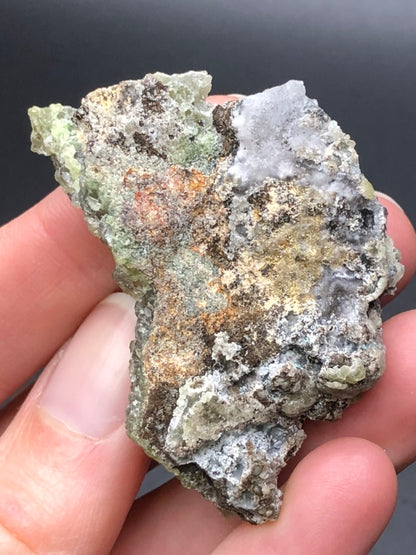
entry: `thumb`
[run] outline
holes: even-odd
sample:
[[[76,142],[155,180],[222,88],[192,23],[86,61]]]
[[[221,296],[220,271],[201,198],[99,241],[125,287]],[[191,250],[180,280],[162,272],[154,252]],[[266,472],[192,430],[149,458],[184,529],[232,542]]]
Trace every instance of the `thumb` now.
[[[72,339],[52,361],[36,384],[14,420],[0,439],[0,553],[107,553],[118,535],[141,480],[147,468],[147,459],[142,450],[127,438],[123,425],[129,387],[128,371],[129,343],[133,335],[135,318],[132,299],[120,292],[107,298],[95,308]]]

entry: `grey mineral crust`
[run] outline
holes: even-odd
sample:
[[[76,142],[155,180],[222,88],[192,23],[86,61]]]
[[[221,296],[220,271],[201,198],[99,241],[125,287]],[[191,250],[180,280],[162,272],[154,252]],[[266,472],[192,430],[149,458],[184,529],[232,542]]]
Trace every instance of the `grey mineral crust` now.
[[[306,437],[301,426],[305,419],[333,419],[379,379],[384,367],[379,297],[385,292],[392,293],[403,272],[398,253],[385,233],[385,211],[375,198],[373,188],[361,173],[353,142],[305,92],[303,83],[294,81],[216,108],[205,102],[211,79],[203,71],[171,76],[159,73],[89,93],[78,109],[58,105],[30,110],[33,150],[52,156],[57,178],[76,205],[82,207],[91,230],[110,246],[116,262],[115,276],[122,288],[136,298],[137,329],[132,351],[130,404],[127,413],[127,433],[157,460],[175,473],[186,487],[195,488],[221,508],[256,524],[277,518],[282,500],[276,477]]]

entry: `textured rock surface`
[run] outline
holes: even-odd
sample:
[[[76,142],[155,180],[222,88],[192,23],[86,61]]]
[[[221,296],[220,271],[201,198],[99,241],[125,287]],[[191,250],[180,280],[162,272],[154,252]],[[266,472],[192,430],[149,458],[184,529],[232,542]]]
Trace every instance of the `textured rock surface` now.
[[[385,232],[385,213],[360,169],[352,140],[305,93],[303,83],[294,81],[215,109],[204,101],[210,89],[210,77],[203,72],[191,72],[170,77],[159,73],[89,93],[78,109],[58,105],[31,109],[33,151],[53,157],[57,179],[77,206],[82,207],[91,230],[110,246],[116,262],[116,280],[137,299],[137,336],[132,348],[132,389],[127,418],[127,433],[153,457],[179,476],[184,486],[197,489],[224,510],[232,511],[255,524],[277,517],[282,499],[275,477],[304,440],[303,419],[337,419],[345,407],[378,379],[384,367],[379,298],[384,291],[392,292],[402,272],[397,253]]]

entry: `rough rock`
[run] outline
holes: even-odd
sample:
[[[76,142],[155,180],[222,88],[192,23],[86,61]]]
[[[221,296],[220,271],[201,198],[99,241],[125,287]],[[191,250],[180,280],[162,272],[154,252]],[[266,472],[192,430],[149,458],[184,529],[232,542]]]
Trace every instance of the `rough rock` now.
[[[334,419],[381,376],[384,366],[379,297],[385,292],[391,293],[402,274],[398,253],[385,233],[386,215],[367,179],[361,174],[354,143],[306,93],[302,82],[294,81],[216,108],[205,102],[211,79],[204,71],[171,76],[157,73],[89,93],[77,109],[56,104],[46,108],[31,107],[32,150],[53,157],[57,179],[76,205],[83,209],[89,228],[111,248],[116,262],[115,276],[122,288],[137,299],[137,337],[132,347],[130,403],[127,412],[128,435],[177,476],[187,488],[195,488],[225,511],[230,511],[255,524],[277,517],[282,500],[276,476],[306,438],[301,426],[305,419]]]

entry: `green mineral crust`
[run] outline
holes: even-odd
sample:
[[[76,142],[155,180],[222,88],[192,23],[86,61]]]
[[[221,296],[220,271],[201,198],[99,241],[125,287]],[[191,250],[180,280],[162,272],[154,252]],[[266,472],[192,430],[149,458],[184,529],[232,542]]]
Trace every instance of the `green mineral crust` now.
[[[212,79],[204,72],[190,72],[180,75],[151,74],[138,81],[128,81],[87,94],[78,109],[57,104],[28,111],[33,125],[32,150],[52,157],[57,179],[75,204],[83,209],[90,229],[110,247],[116,262],[115,277],[122,288],[136,298],[137,325],[136,340],[132,345],[130,402],[127,412],[127,432],[147,453],[179,477],[184,486],[198,490],[223,510],[234,512],[254,524],[277,518],[282,500],[276,477],[306,437],[301,425],[305,419],[337,419],[345,407],[377,381],[384,369],[379,296],[393,290],[402,273],[398,253],[385,233],[385,211],[375,198],[373,189],[361,172],[353,142],[306,93],[302,82],[294,81],[216,108],[205,101]]]

